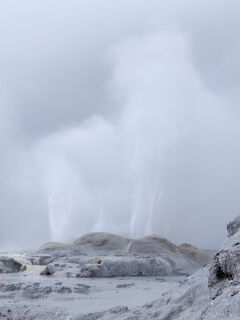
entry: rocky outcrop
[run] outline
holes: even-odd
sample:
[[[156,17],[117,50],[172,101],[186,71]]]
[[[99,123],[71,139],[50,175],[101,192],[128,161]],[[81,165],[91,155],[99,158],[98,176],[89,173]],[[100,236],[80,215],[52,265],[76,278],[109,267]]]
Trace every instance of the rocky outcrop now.
[[[228,234],[229,237],[234,236],[232,235],[236,234],[237,230],[238,232],[240,228],[240,216],[236,217],[233,221],[229,222],[227,226]]]
[[[228,235],[227,239],[224,243],[220,251],[219,251],[214,255],[212,263],[210,267],[209,272],[208,285],[211,290],[211,295],[213,299],[221,293],[226,289],[236,285],[240,284],[240,216],[239,216],[227,225]]]
[[[130,276],[157,276],[192,273],[199,268],[208,262],[209,257],[206,253],[191,245],[185,244],[179,246],[174,244],[165,238],[155,235],[150,236],[139,239],[131,239],[108,233],[90,233],[78,238],[73,244],[66,245],[57,243],[49,243],[42,246],[40,250],[29,258],[33,264],[48,265],[42,275],[58,274],[62,276],[64,274],[69,277],[107,277]]]
[[[13,273],[21,271],[22,267],[23,268],[22,264],[15,260],[15,259],[7,257],[0,257],[0,273]]]
[[[209,264],[184,280],[179,286],[169,291],[156,301],[147,304],[141,308],[130,310],[125,310],[124,314],[119,312],[113,316],[110,311],[103,312],[96,318],[106,320],[129,319],[148,320],[152,319],[165,320],[235,320],[240,319],[240,306],[239,302],[240,292],[240,230],[239,225],[240,217],[237,217],[235,220],[228,224],[227,228],[229,233],[229,236],[220,249],[215,255]],[[87,315],[83,318],[79,317],[78,320],[82,319],[87,320],[94,319],[94,315]]]
[[[107,257],[103,258],[94,259],[92,262],[85,265],[76,276],[79,277],[111,277],[134,276],[160,276],[168,275],[174,272],[173,266],[168,262],[162,258],[153,258],[145,259],[147,258],[124,257]]]

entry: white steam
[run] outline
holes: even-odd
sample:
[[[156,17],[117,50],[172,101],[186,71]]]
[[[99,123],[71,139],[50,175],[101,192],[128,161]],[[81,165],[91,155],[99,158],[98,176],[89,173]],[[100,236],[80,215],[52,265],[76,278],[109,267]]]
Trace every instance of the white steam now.
[[[0,77],[0,218],[0,246],[32,246],[48,240],[68,240],[90,231],[107,231],[134,236],[141,236],[152,233],[159,233],[176,242],[191,242],[203,247],[217,247],[224,237],[224,225],[235,215],[239,213],[240,203],[239,193],[240,187],[240,123],[239,100],[240,94],[239,61],[240,43],[238,39],[240,3],[236,1],[230,4],[224,0],[178,1],[140,0],[122,1],[102,0],[71,0],[35,1],[23,0],[24,5],[16,0],[0,2],[0,32],[1,36]]]
[[[36,148],[36,152],[40,166],[39,170],[49,207],[49,221],[52,240],[63,240],[90,231],[106,231],[139,236],[154,233],[161,233],[175,240],[192,238],[196,241],[205,229],[206,214],[199,207],[199,201],[192,202],[193,198],[197,200],[202,183],[211,168],[203,168],[197,157],[204,158],[209,150],[208,142],[219,144],[218,127],[231,120],[218,100],[205,89],[191,61],[191,49],[189,39],[184,33],[176,32],[157,33],[129,39],[117,45],[110,51],[109,58],[113,67],[113,73],[111,89],[115,100],[122,104],[121,115],[117,121],[111,121],[101,117],[93,118],[82,125],[47,136]],[[173,187],[181,193],[174,198],[174,190],[169,191],[165,185],[166,179],[171,181]],[[197,223],[189,228],[187,219],[196,214]],[[175,228],[182,228],[184,236],[174,235]],[[196,190],[196,196],[193,192],[194,183],[199,184]],[[216,151],[220,152],[221,145],[215,145]],[[218,163],[218,154],[211,161]],[[216,216],[218,212],[212,212],[211,220]],[[207,184],[203,187],[211,192]],[[183,176],[181,165],[185,166]]]

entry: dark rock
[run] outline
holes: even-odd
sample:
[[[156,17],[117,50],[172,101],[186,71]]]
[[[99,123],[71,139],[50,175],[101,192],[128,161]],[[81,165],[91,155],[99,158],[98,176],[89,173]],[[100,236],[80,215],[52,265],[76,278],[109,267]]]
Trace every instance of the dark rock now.
[[[239,230],[240,226],[240,216],[237,217],[232,221],[228,223],[227,227],[228,233],[228,237],[232,236]]]
[[[54,270],[52,266],[48,265],[50,266],[48,266],[39,274],[45,276],[50,276],[54,274]]]
[[[74,291],[75,293],[88,294],[90,289],[90,286],[82,284],[76,284],[76,288],[75,286]]]
[[[233,280],[234,276],[234,272],[232,262],[231,264],[231,259],[230,255],[228,251],[222,251],[220,252],[214,256],[212,265],[210,268],[209,273],[208,286],[211,287],[215,286],[218,283],[225,280]]]
[[[131,284],[119,284],[115,287],[118,288],[129,288],[135,285],[134,283],[129,283]]]
[[[72,289],[69,287],[63,286],[56,291],[59,293],[72,293]]]
[[[20,271],[23,272],[27,270],[27,266],[25,265],[21,267]]]
[[[128,311],[128,307],[126,306],[117,306],[115,307],[110,309],[109,312],[110,313],[115,314],[124,313]]]
[[[22,264],[15,260],[16,259],[5,257],[0,257],[0,273],[15,273],[21,271],[22,265]]]
[[[15,283],[17,284],[11,283],[13,284],[8,284],[4,285],[2,289],[3,291],[8,292],[19,291],[21,288],[21,283]]]
[[[238,294],[239,292],[239,290],[234,290],[231,294],[231,296],[234,296]]]

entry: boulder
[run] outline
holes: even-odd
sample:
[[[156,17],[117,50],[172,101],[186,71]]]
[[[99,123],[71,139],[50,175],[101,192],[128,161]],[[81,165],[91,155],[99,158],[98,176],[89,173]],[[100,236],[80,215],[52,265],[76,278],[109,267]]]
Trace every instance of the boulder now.
[[[19,262],[12,258],[6,257],[0,257],[0,273],[15,273],[21,271],[21,270],[23,267],[23,265]]]
[[[40,275],[46,276],[50,276],[54,274],[54,270],[53,266],[49,265],[44,269],[44,270],[40,272]]]

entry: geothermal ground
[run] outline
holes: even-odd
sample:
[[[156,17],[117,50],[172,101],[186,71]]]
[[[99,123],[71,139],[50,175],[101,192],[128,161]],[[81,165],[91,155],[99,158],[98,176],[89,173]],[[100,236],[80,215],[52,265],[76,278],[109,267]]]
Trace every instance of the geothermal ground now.
[[[240,216],[227,225],[228,237],[219,251],[210,259],[207,253],[189,244],[176,245],[164,238],[155,235],[139,239],[130,239],[107,233],[92,233],[81,237],[71,244],[55,243],[48,243],[41,246],[39,250],[21,254],[1,254],[0,259],[0,319],[13,320],[92,320],[96,319],[107,320],[148,320],[152,319],[167,320],[240,320],[239,296],[240,292]]]
[[[218,252],[210,259],[206,252],[188,244],[176,245],[165,239],[156,235],[138,239],[130,239],[106,233],[94,233],[88,234],[78,239],[71,244],[55,243],[47,243],[38,250],[22,254],[3,254],[0,258],[0,319],[11,320],[130,320],[234,320],[240,320],[240,306],[239,301],[240,283],[240,216],[227,225],[228,237]]]
[[[91,233],[81,237],[70,244],[56,243],[48,243],[43,245],[36,251],[28,252],[24,254],[0,254],[0,319],[16,320],[45,319],[99,319],[107,309],[113,318],[134,308],[138,308],[147,303],[151,306],[151,301],[162,295],[182,282],[186,275],[195,271],[205,264],[209,259],[208,254],[189,244],[175,245],[166,239],[156,235],[138,239],[131,239],[107,233]]]
[[[84,279],[70,278],[70,279],[55,277],[47,278],[37,275],[33,269],[30,274],[26,271],[19,275],[15,274],[11,275],[0,276],[1,281],[0,294],[0,319],[81,319],[80,315],[88,315],[91,313],[97,313],[109,309],[117,308],[119,306],[124,306],[124,308],[135,308],[151,301],[160,296],[169,289],[174,287],[182,277],[168,277],[160,278],[150,277],[104,278]],[[36,272],[40,271],[37,267]]]

